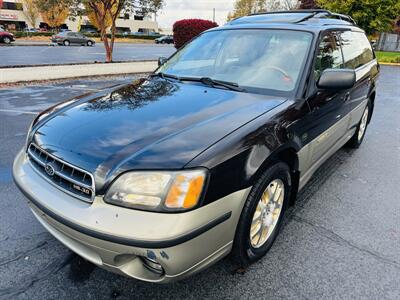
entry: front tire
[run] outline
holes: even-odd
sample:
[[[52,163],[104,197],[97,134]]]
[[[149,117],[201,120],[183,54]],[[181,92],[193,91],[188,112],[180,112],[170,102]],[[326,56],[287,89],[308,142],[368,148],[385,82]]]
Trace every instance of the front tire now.
[[[93,42],[91,41],[87,41],[87,46],[91,47],[92,45],[93,47]]]
[[[237,227],[231,255],[234,262],[238,267],[245,267],[263,257],[271,247],[281,227],[285,211],[288,205],[291,191],[291,179],[289,167],[285,163],[279,162],[270,166],[260,177],[252,188],[246,201]]]
[[[70,41],[69,40],[65,40],[63,43],[64,46],[69,46],[70,45]]]
[[[352,148],[359,148],[364,139],[367,128],[372,110],[371,109],[371,105],[369,101],[362,115],[361,119],[353,136],[346,145]]]
[[[5,44],[10,44],[11,43],[11,39],[9,37],[5,37],[4,36],[3,41]]]

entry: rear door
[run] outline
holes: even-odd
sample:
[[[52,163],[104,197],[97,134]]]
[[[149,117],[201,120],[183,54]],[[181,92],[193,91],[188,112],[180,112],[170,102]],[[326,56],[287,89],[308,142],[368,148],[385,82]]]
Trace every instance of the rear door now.
[[[357,31],[352,31],[351,30],[340,32],[341,49],[342,48],[344,60],[344,67],[350,69],[354,69],[356,73],[356,85],[348,92],[347,99],[351,114],[349,125],[349,130],[355,129],[357,126],[360,120],[368,99],[373,77],[378,73],[378,67],[373,52],[372,48],[367,38],[363,32]]]
[[[348,128],[349,118],[348,114],[350,110],[347,103],[348,90],[323,90],[317,89],[316,93],[307,100],[310,108],[310,114],[308,117],[308,126],[310,126],[308,133],[308,139],[310,142],[310,151],[309,166],[313,165],[322,160],[324,156],[345,134]],[[343,68],[343,58],[340,46],[338,34],[336,31],[324,32],[320,40],[317,54],[314,65],[314,80],[316,84],[320,76],[325,69],[336,69]]]

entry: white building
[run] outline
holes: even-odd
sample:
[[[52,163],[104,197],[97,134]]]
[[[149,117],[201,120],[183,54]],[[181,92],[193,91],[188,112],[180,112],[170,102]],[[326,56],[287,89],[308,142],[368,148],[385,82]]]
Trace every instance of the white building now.
[[[15,31],[22,30],[26,28],[34,28],[33,24],[30,24],[24,13],[24,6],[20,0],[8,0],[3,2],[0,12],[0,24],[5,30]],[[139,15],[127,14],[121,14],[120,18],[118,18],[116,23],[118,32],[142,32],[146,33],[151,32],[158,32],[158,26],[157,22],[152,20],[152,17]],[[95,28],[90,23],[87,17],[84,17],[80,20],[78,19],[74,21],[67,19],[65,24],[60,27],[74,31],[78,31],[79,27],[83,29]],[[36,26],[36,28],[48,28],[48,26],[39,15]]]

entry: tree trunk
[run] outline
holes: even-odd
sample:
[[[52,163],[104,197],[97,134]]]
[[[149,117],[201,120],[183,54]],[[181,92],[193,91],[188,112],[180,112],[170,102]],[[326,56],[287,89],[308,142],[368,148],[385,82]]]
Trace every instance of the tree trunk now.
[[[116,29],[115,20],[113,20],[113,23],[111,29],[111,52],[113,52],[114,47],[115,35]]]
[[[100,23],[101,31],[101,38],[103,42],[106,52],[106,61],[107,63],[112,62],[112,50],[109,43],[108,39],[105,25],[102,19]]]
[[[102,34],[103,42],[106,52],[106,62],[112,62],[112,52],[113,52],[110,44],[109,43],[108,38],[106,33]]]
[[[105,23],[104,20],[106,12],[101,13],[97,6],[95,2],[91,3],[90,2],[90,6],[95,12],[95,16],[99,25],[100,29],[101,38],[103,42],[106,52],[106,62],[108,63],[112,62],[112,48],[110,44],[109,43],[106,30],[107,28]]]

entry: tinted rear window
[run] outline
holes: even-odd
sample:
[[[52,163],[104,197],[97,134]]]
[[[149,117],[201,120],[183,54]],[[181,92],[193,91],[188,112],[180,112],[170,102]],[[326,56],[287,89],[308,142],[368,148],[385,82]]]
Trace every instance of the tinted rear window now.
[[[341,33],[341,41],[344,59],[344,67],[346,68],[355,69],[361,66],[366,64],[374,59],[373,51],[369,42],[366,36],[361,32],[346,31]]]

